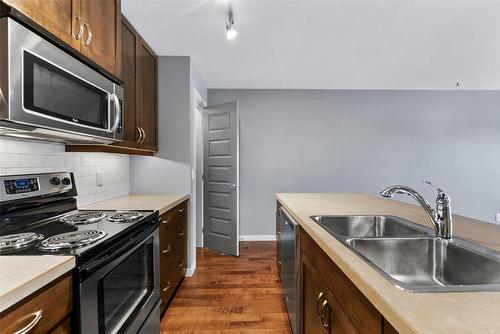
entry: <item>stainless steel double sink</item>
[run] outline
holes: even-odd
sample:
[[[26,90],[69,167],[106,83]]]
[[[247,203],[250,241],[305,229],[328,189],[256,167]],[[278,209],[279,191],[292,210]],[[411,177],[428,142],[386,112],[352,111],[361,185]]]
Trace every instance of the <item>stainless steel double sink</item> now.
[[[438,238],[434,236],[434,231],[423,226],[398,217],[390,216],[312,216],[311,218],[337,239],[352,250],[399,288],[413,292],[487,291],[500,291],[500,252],[495,251],[455,237],[451,239]]]

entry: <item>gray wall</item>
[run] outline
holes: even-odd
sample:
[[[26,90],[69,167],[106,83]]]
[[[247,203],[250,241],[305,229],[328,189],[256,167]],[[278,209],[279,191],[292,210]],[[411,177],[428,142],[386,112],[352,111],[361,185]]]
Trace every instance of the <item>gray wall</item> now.
[[[279,192],[364,192],[376,194],[386,186],[396,183],[412,185],[433,201],[436,192],[421,183],[422,178],[432,180],[448,192],[452,198],[454,212],[493,223],[495,213],[500,212],[500,196],[497,188],[500,184],[500,92],[473,91],[348,91],[294,90],[214,90],[207,91],[209,105],[238,100],[240,115],[240,225],[242,235],[274,235],[274,193]]]
[[[158,57],[158,152],[155,157],[131,157],[131,193],[190,193],[190,113],[190,57]]]
[[[193,92],[195,88],[206,101],[207,90],[203,81],[191,62],[190,57],[176,56],[163,56],[158,58],[158,142],[159,152],[153,157],[142,157],[136,156],[131,158],[130,169],[131,193],[165,193],[192,194],[194,188],[191,178],[191,171],[193,167],[194,145],[194,113]],[[188,266],[193,269],[195,258],[196,234],[189,232]],[[196,231],[196,200],[193,196],[190,201],[190,212],[189,231]]]

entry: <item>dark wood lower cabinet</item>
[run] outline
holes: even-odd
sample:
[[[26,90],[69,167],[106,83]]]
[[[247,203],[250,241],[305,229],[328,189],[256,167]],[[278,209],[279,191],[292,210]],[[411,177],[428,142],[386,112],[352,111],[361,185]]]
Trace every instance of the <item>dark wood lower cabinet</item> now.
[[[176,289],[182,280],[186,273],[187,255],[187,239],[188,201],[185,201],[167,212],[161,215],[160,232],[160,285],[162,302],[160,307],[162,313],[165,311],[166,307],[174,295]]]
[[[0,314],[0,333],[19,333],[42,334],[49,333],[66,334],[70,334],[70,320],[72,308],[72,280],[71,271],[45,286],[11,307]],[[26,330],[31,324],[36,322],[37,325],[30,331]]]
[[[352,334],[396,334],[397,332],[382,315],[308,234],[301,227],[300,236],[300,271],[301,283],[300,287],[301,309],[301,325],[303,334],[323,334],[330,333],[341,334],[345,333]],[[277,213],[277,231],[279,231],[279,217]],[[277,210],[282,206],[278,201]],[[279,248],[277,248],[277,256],[279,259]]]
[[[358,333],[331,293],[321,279],[321,274],[312,265],[305,254],[302,260],[302,289],[303,311],[303,333],[318,333],[353,334]]]

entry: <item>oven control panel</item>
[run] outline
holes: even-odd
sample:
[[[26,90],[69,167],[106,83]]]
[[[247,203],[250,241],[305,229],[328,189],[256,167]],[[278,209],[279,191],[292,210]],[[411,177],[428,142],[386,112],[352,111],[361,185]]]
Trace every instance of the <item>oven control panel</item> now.
[[[8,195],[24,193],[31,192],[39,191],[40,188],[38,178],[23,178],[21,179],[16,179],[4,180],[4,184],[6,193]]]
[[[38,196],[46,196],[69,191],[75,188],[73,181],[74,179],[72,173],[68,172],[60,172],[56,173],[30,174],[20,175],[0,176],[0,202],[8,201]]]

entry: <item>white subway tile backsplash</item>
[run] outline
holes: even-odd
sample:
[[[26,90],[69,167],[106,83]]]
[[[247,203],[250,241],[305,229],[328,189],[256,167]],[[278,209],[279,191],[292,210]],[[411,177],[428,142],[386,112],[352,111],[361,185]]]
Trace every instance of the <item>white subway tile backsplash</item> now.
[[[11,153],[0,153],[0,167],[20,167],[21,165],[21,157],[19,154]]]
[[[59,156],[56,156],[53,155],[49,156],[45,156],[45,166],[48,167],[64,166],[65,164],[65,158],[63,155]]]
[[[44,164],[44,156],[38,155],[26,154],[22,154],[20,155],[21,161],[21,166],[24,167],[36,167],[43,166]]]
[[[78,192],[78,205],[82,206],[96,202],[129,194],[130,188],[129,176],[130,172],[129,163],[129,156],[99,153],[66,153],[63,144],[38,142],[0,138],[0,175],[4,175],[61,171],[67,171],[74,172],[75,180]],[[104,173],[104,185],[99,187],[96,184],[96,174],[99,171]]]

